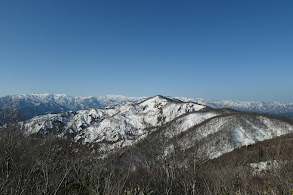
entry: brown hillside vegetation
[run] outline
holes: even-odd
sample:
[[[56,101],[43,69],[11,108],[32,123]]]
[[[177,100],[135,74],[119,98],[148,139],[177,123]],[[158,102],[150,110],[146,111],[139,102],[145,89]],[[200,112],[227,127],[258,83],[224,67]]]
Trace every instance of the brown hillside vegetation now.
[[[225,189],[229,192],[238,192],[256,194],[292,194],[293,182],[292,180],[293,176],[293,134],[289,134],[272,139],[257,143],[253,145],[246,146],[239,148],[216,159],[211,160],[203,165],[200,169],[205,170],[210,170],[208,176],[210,176],[209,185],[217,188],[218,189]],[[252,163],[258,163],[260,162],[267,162],[272,167],[267,170],[259,170],[256,168],[257,175],[250,165]],[[212,189],[214,192],[216,189]]]
[[[134,164],[136,156],[132,156],[133,160],[128,160],[123,163],[123,154],[114,154],[104,159],[96,158],[97,154],[92,154],[89,146],[78,147],[65,140],[60,140],[52,136],[40,138],[22,136],[18,131],[9,131],[2,129],[0,139],[0,194],[136,194],[140,192],[146,194],[269,194],[289,194],[293,188],[292,184],[293,172],[293,134],[280,137],[237,149],[216,159],[201,164],[196,161],[196,156],[186,158],[185,166],[181,166],[183,157],[178,154],[163,160],[151,158],[153,151],[149,151],[150,155],[145,162],[148,166],[141,166]],[[249,164],[262,161],[270,161],[277,160],[280,165],[271,170],[264,171],[260,174],[253,174]]]

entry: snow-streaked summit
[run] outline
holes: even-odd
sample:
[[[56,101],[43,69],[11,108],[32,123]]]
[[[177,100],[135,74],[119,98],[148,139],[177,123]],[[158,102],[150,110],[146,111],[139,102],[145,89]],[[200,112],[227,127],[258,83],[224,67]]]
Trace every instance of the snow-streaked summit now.
[[[145,99],[134,103],[126,102],[110,108],[104,109],[88,109],[75,112],[72,111],[58,114],[52,114],[36,117],[21,124],[25,134],[38,133],[44,133],[54,131],[61,137],[71,134],[75,134],[75,140],[85,142],[116,142],[126,145],[128,140],[136,139],[147,134],[154,129],[163,125],[175,119],[176,117],[203,109],[205,106],[194,103],[175,102],[171,99],[160,96],[156,96],[151,98]]]

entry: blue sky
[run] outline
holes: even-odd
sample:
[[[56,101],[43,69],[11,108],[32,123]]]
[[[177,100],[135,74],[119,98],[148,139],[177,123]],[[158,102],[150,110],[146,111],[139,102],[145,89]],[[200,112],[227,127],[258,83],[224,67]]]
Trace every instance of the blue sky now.
[[[268,101],[293,102],[293,1],[249,0],[213,0],[191,1],[180,0],[176,1],[168,0],[125,0],[121,1],[65,0],[36,1],[26,0],[2,0],[0,4],[0,65],[1,69],[0,86],[0,96],[27,93],[64,93],[76,96],[100,96],[110,94],[120,94],[128,96],[150,96],[158,94],[173,96],[199,97],[216,100],[222,99]]]

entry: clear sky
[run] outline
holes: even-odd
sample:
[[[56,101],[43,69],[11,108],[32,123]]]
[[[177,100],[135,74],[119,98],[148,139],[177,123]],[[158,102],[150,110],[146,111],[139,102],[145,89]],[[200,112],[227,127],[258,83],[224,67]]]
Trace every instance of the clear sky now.
[[[152,96],[157,94],[173,96],[200,97],[213,100],[225,99],[242,100],[293,102],[293,1],[251,0],[188,0],[131,0],[102,1],[98,0],[0,0],[0,96],[27,93],[63,93],[75,96],[101,96],[109,94],[119,94],[129,96]]]

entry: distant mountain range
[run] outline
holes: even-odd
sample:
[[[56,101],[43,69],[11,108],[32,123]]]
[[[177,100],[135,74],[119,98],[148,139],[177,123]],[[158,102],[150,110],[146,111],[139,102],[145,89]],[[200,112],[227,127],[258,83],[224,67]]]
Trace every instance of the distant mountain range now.
[[[189,101],[183,101],[173,98],[161,96],[156,96],[133,102],[127,102],[105,109],[99,109],[95,108],[38,116],[21,123],[21,129],[24,134],[29,135],[33,134],[38,135],[42,135],[53,134],[63,138],[71,139],[75,142],[83,144],[95,144],[97,152],[107,155],[111,152],[118,151],[125,155],[137,153],[137,160],[142,162],[148,155],[147,151],[152,151],[152,155],[158,155],[157,158],[169,156],[176,153],[189,155],[196,153],[197,158],[215,158],[242,146],[251,144],[293,132],[293,121],[290,119],[265,114],[261,114],[241,112],[231,109],[217,109],[201,104]],[[132,149],[134,146],[135,150],[131,152],[124,152]],[[119,101],[123,99],[119,97]]]
[[[207,100],[200,98],[195,98],[177,97],[177,99],[179,99],[183,101],[192,101],[196,102],[215,108],[230,108],[235,109],[241,111],[248,112],[265,113],[279,115],[293,114],[293,103],[289,103],[269,102],[264,102],[244,101],[234,101],[230,100],[216,101]]]
[[[17,111],[23,119],[29,119],[41,115],[52,113],[57,113],[69,111],[75,111],[83,109],[92,108],[103,108],[111,106],[116,105],[122,102],[131,102],[140,100],[142,98],[119,96],[121,95],[111,95],[100,97],[75,97],[63,94],[31,94],[29,95],[26,94],[22,95],[14,95],[2,97],[0,99],[0,105],[7,113],[8,110]]]
[[[0,97],[0,107],[4,108],[7,114],[8,110],[16,112],[24,119],[29,119],[41,115],[52,113],[57,113],[69,111],[75,111],[90,108],[104,108],[113,106],[123,102],[132,102],[141,100],[147,97],[129,97],[118,95],[111,95],[99,97],[75,97],[63,94],[31,94],[29,95],[14,95],[10,96]],[[175,98],[186,102],[190,102],[189,101],[198,103],[214,108],[230,108],[235,109],[241,111],[250,112],[265,113],[284,116],[291,118],[293,118],[293,103],[287,103],[289,104],[274,102],[259,102],[245,101],[247,102],[224,100],[226,101],[214,101],[206,100],[199,98],[193,98],[179,97]]]

